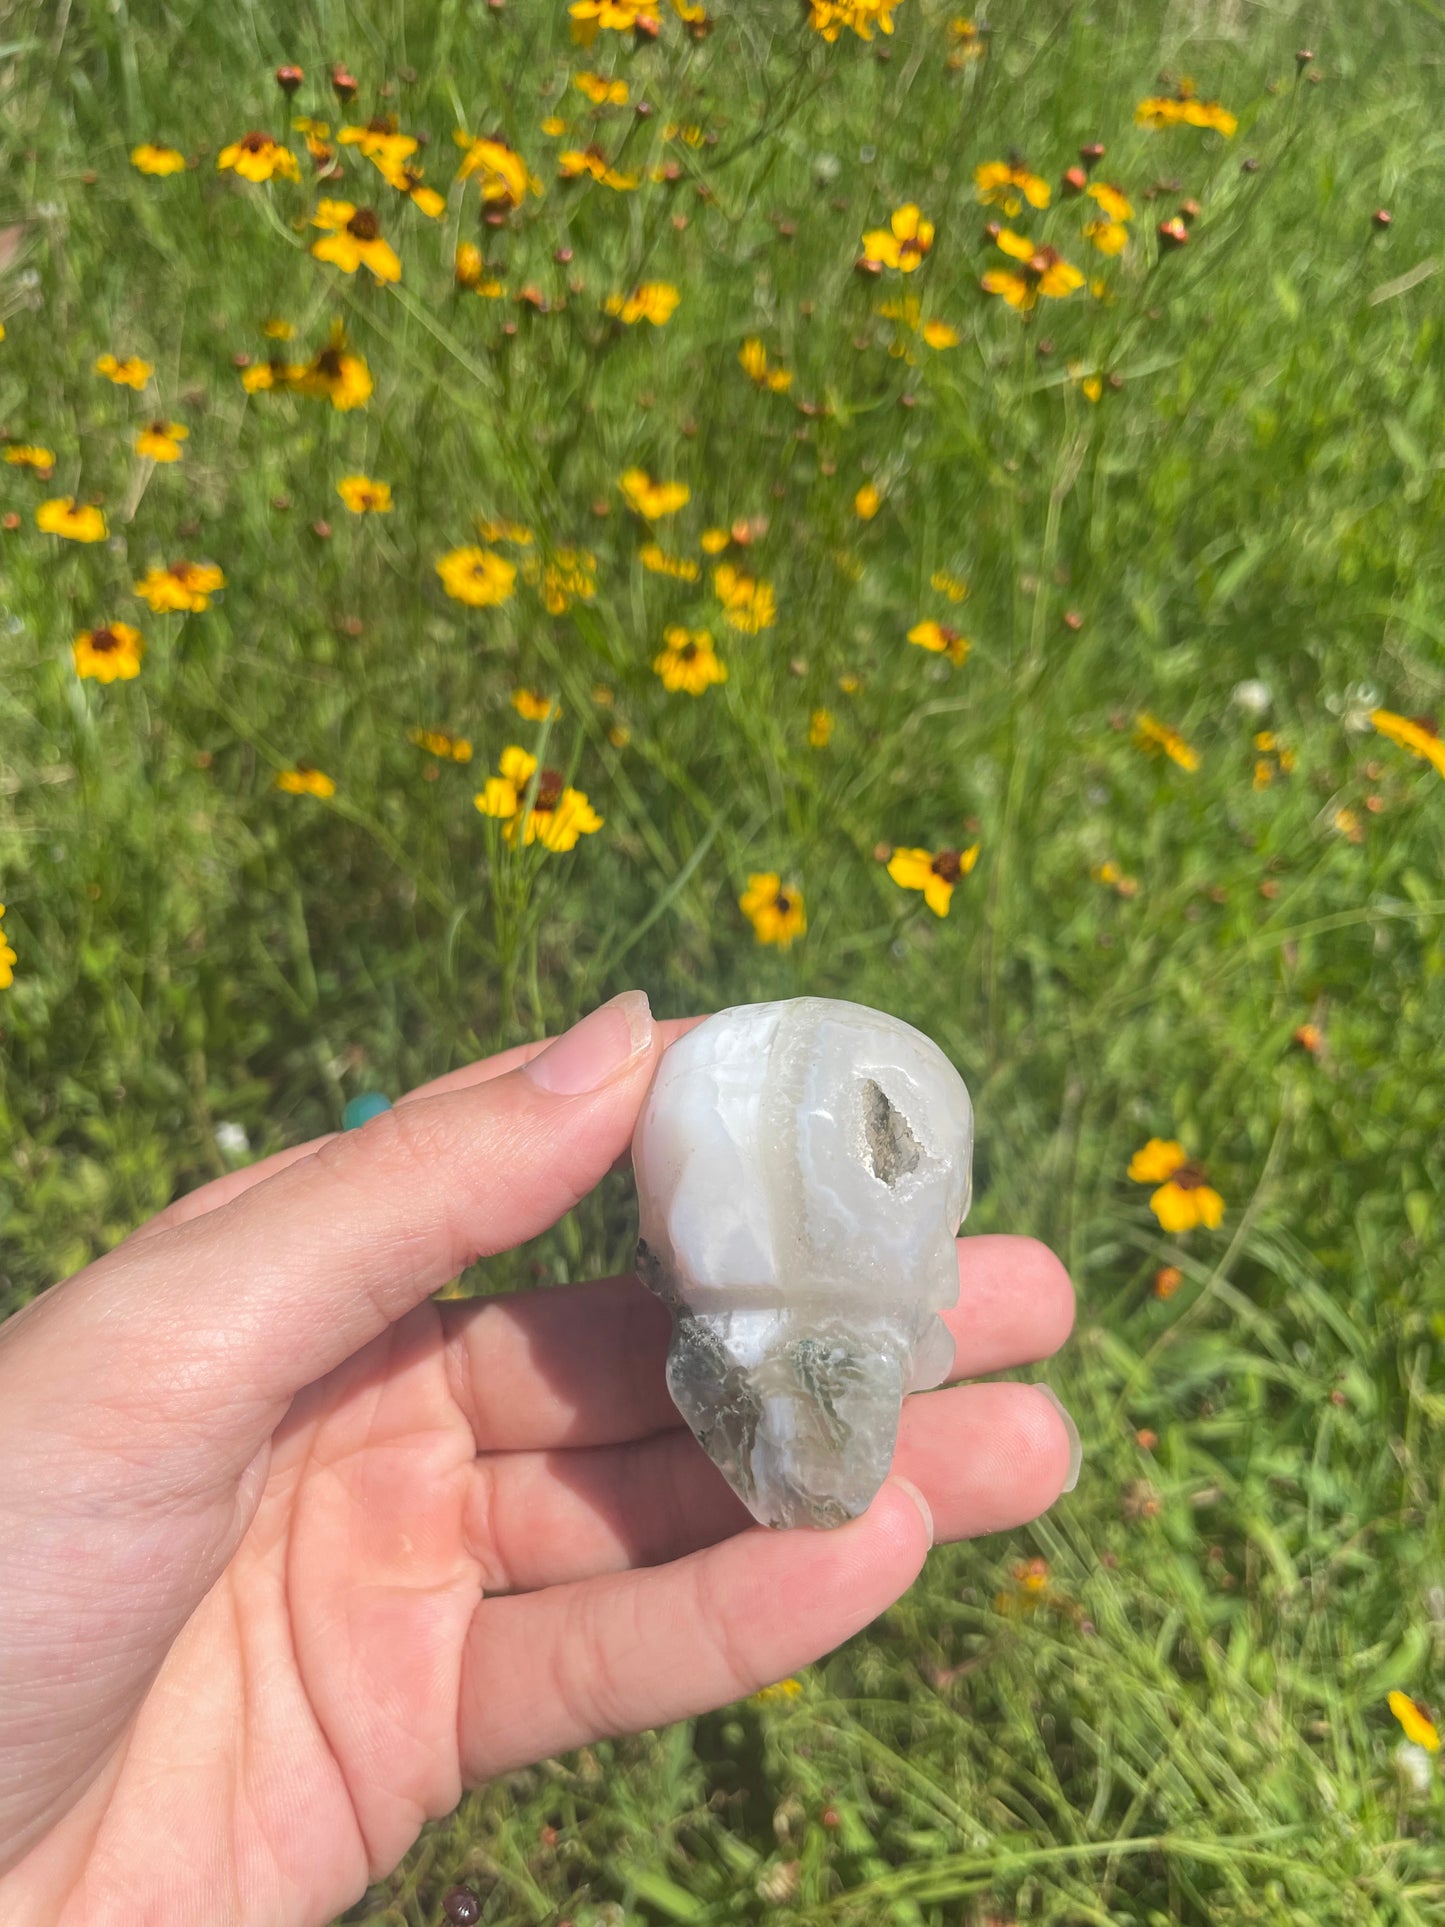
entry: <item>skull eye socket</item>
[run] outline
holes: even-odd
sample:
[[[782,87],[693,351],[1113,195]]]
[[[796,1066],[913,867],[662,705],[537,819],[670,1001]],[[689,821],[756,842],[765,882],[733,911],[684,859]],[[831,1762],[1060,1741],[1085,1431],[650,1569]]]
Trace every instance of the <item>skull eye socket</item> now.
[[[863,1133],[868,1157],[874,1176],[890,1188],[917,1169],[922,1155],[922,1149],[906,1119],[875,1080],[866,1079],[862,1087]]]

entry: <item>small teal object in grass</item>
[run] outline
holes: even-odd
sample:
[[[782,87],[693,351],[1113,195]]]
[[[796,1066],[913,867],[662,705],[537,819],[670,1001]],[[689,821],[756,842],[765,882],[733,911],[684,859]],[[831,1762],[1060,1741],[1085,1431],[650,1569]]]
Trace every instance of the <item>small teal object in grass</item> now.
[[[391,1101],[384,1094],[377,1092],[367,1092],[350,1099],[344,1107],[342,1118],[343,1129],[359,1128],[375,1117],[391,1109]]]

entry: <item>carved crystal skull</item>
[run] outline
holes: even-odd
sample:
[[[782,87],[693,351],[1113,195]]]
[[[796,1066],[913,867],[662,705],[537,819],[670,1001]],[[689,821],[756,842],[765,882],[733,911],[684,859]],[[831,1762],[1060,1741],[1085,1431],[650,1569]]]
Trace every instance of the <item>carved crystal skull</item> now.
[[[833,1526],[866,1510],[892,1463],[903,1396],[941,1383],[953,1363],[954,1341],[938,1315],[958,1300],[955,1235],[971,1200],[972,1111],[966,1085],[942,1051],[924,1035],[892,1016],[849,1002],[806,998],[725,1009],[686,1034],[664,1054],[632,1143],[640,1204],[639,1275],[672,1309],[674,1324],[667,1371],[670,1394],[690,1428],[761,1524]]]

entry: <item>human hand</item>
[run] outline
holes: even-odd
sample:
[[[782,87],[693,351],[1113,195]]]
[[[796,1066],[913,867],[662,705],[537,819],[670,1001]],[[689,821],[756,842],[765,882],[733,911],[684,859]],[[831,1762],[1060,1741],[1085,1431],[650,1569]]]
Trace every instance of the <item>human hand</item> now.
[[[291,1927],[327,1921],[405,1853],[425,1820],[451,1810],[465,1785],[599,1737],[660,1724],[728,1702],[815,1659],[863,1627],[913,1582],[931,1542],[1011,1527],[1051,1505],[1068,1476],[1072,1440],[1053,1402],[1028,1385],[959,1385],[906,1401],[894,1473],[865,1516],[831,1533],[758,1529],[682,1426],[664,1388],[668,1314],[631,1276],[488,1301],[430,1301],[467,1263],[536,1235],[585,1195],[626,1150],[660,1051],[686,1024],[653,1024],[641,993],[627,993],[550,1045],[524,1046],[436,1081],[356,1132],[294,1148],[187,1197],[0,1329],[0,1915],[8,1927],[236,1922]],[[1048,1355],[1069,1334],[1073,1295],[1058,1261],[1031,1240],[985,1236],[961,1242],[956,1375],[993,1371]]]

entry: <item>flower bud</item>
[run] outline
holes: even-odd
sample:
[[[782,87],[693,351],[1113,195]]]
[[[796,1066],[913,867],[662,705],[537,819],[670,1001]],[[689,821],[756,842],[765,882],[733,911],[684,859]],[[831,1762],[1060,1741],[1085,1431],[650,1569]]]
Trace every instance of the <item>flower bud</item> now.
[[[288,98],[294,94],[303,82],[304,74],[300,66],[292,64],[283,64],[275,69],[275,78],[278,85]]]

